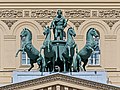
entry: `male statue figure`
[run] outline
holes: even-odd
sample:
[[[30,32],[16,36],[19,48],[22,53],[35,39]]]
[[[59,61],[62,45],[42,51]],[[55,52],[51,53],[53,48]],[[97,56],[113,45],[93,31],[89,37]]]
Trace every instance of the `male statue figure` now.
[[[63,33],[64,29],[67,25],[67,20],[62,16],[62,12],[63,11],[59,10],[57,11],[57,15],[53,20],[50,26],[51,29],[52,27],[54,35],[54,40],[57,40],[57,37],[60,37],[60,40],[63,40]]]

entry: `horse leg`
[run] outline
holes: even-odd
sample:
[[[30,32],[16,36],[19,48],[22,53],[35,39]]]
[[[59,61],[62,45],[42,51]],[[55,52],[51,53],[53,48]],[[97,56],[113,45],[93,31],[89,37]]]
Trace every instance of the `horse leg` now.
[[[87,58],[84,62],[83,67],[84,71],[86,71],[85,67],[87,64],[88,60]]]
[[[55,70],[55,57],[52,57],[53,69],[53,73]]]
[[[52,63],[51,60],[48,64],[48,68],[51,75],[52,69]]]
[[[54,58],[54,57],[49,58],[51,59],[51,65],[50,63],[51,67],[50,65],[51,69],[51,72],[54,71],[54,60],[53,62]]]
[[[79,68],[80,64],[79,66],[80,63],[78,59],[77,62],[77,70],[79,73],[80,70]]]
[[[64,66],[64,72],[66,72],[66,62],[65,58],[63,58]]]
[[[39,67],[39,71],[42,72],[44,71],[43,64],[43,58],[41,56],[37,59],[37,63]]]
[[[68,71],[71,72],[72,72],[72,67],[73,57],[69,57],[68,60]]]
[[[34,66],[32,60],[30,58],[30,62],[31,66],[28,70],[29,72]]]
[[[80,71],[81,63],[81,59],[80,55],[77,54],[77,67],[78,73]]]
[[[16,54],[15,57],[17,57],[20,51],[24,51],[21,49],[19,49]]]
[[[46,61],[47,64],[48,70],[51,74],[52,70],[52,68],[51,64],[52,66],[51,59],[52,58],[46,58],[47,63]]]
[[[63,31],[61,31],[60,34],[60,40],[63,40]]]
[[[70,48],[70,46],[67,46],[69,55],[69,57],[71,57]]]
[[[53,29],[54,39],[54,40],[58,40],[57,39],[58,34],[56,33],[58,33],[56,29]]]

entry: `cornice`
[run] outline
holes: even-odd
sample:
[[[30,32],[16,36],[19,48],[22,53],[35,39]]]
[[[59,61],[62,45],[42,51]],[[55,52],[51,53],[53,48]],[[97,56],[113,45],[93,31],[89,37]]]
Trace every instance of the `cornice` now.
[[[0,90],[14,90],[18,89],[25,88],[32,86],[37,85],[48,83],[56,81],[62,81],[68,83],[76,84],[77,85],[81,85],[86,87],[93,88],[99,90],[120,90],[120,87],[118,87],[110,85],[100,83],[92,81],[90,81],[74,77],[65,75],[58,73],[57,74],[53,74],[53,75],[46,76],[39,78],[35,79],[22,82],[14,84],[4,86],[0,87]]]
[[[11,3],[16,2],[37,2],[35,3],[40,2],[40,3],[45,2],[82,2],[80,3],[84,2],[85,3],[90,2],[94,2],[103,3],[101,2],[107,3],[112,2],[110,3],[120,2],[119,0],[113,0],[115,1],[111,0],[105,0],[107,1],[103,0],[68,0],[70,1],[66,0],[67,1],[63,0],[43,0],[45,1],[41,0],[33,0],[35,1],[31,0],[20,0],[22,1],[18,0],[19,1],[13,0],[8,0],[10,1],[6,0],[0,0],[0,2],[13,2]]]
[[[69,7],[73,8],[75,7],[90,8],[111,8],[109,7],[115,8],[119,8],[120,6],[120,2],[78,2],[80,1],[76,2],[66,2],[68,1],[62,2],[57,2],[53,1],[55,2],[50,1],[48,2],[0,2],[0,8],[4,8],[9,7],[7,8],[12,8],[16,7],[17,8],[21,7],[26,8],[38,8],[36,7],[43,8],[47,8],[45,7],[50,8],[71,8]]]

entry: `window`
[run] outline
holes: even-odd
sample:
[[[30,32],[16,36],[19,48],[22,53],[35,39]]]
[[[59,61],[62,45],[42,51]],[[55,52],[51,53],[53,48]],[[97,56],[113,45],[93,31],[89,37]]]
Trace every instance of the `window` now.
[[[93,39],[95,40],[97,44],[97,48],[96,46],[95,50],[88,59],[89,63],[87,64],[92,65],[100,65],[100,47],[99,49],[100,45],[100,41],[99,37]]]
[[[22,65],[29,65],[30,63],[30,59],[28,57],[26,52],[22,52]]]

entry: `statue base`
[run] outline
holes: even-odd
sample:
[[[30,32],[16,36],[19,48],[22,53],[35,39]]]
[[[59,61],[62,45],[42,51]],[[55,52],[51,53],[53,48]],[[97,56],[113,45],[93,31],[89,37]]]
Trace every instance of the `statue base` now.
[[[81,72],[65,72],[67,73],[59,72],[55,72],[50,74],[50,72],[43,72],[43,76],[41,76],[41,72],[37,71],[29,71],[31,72],[25,71],[14,71],[13,74],[13,83],[16,83],[29,80],[38,78],[50,75],[58,73],[66,75],[73,77],[81,78],[84,79],[88,80],[102,83],[107,84],[107,73],[104,71],[87,71],[83,72],[85,71]]]

